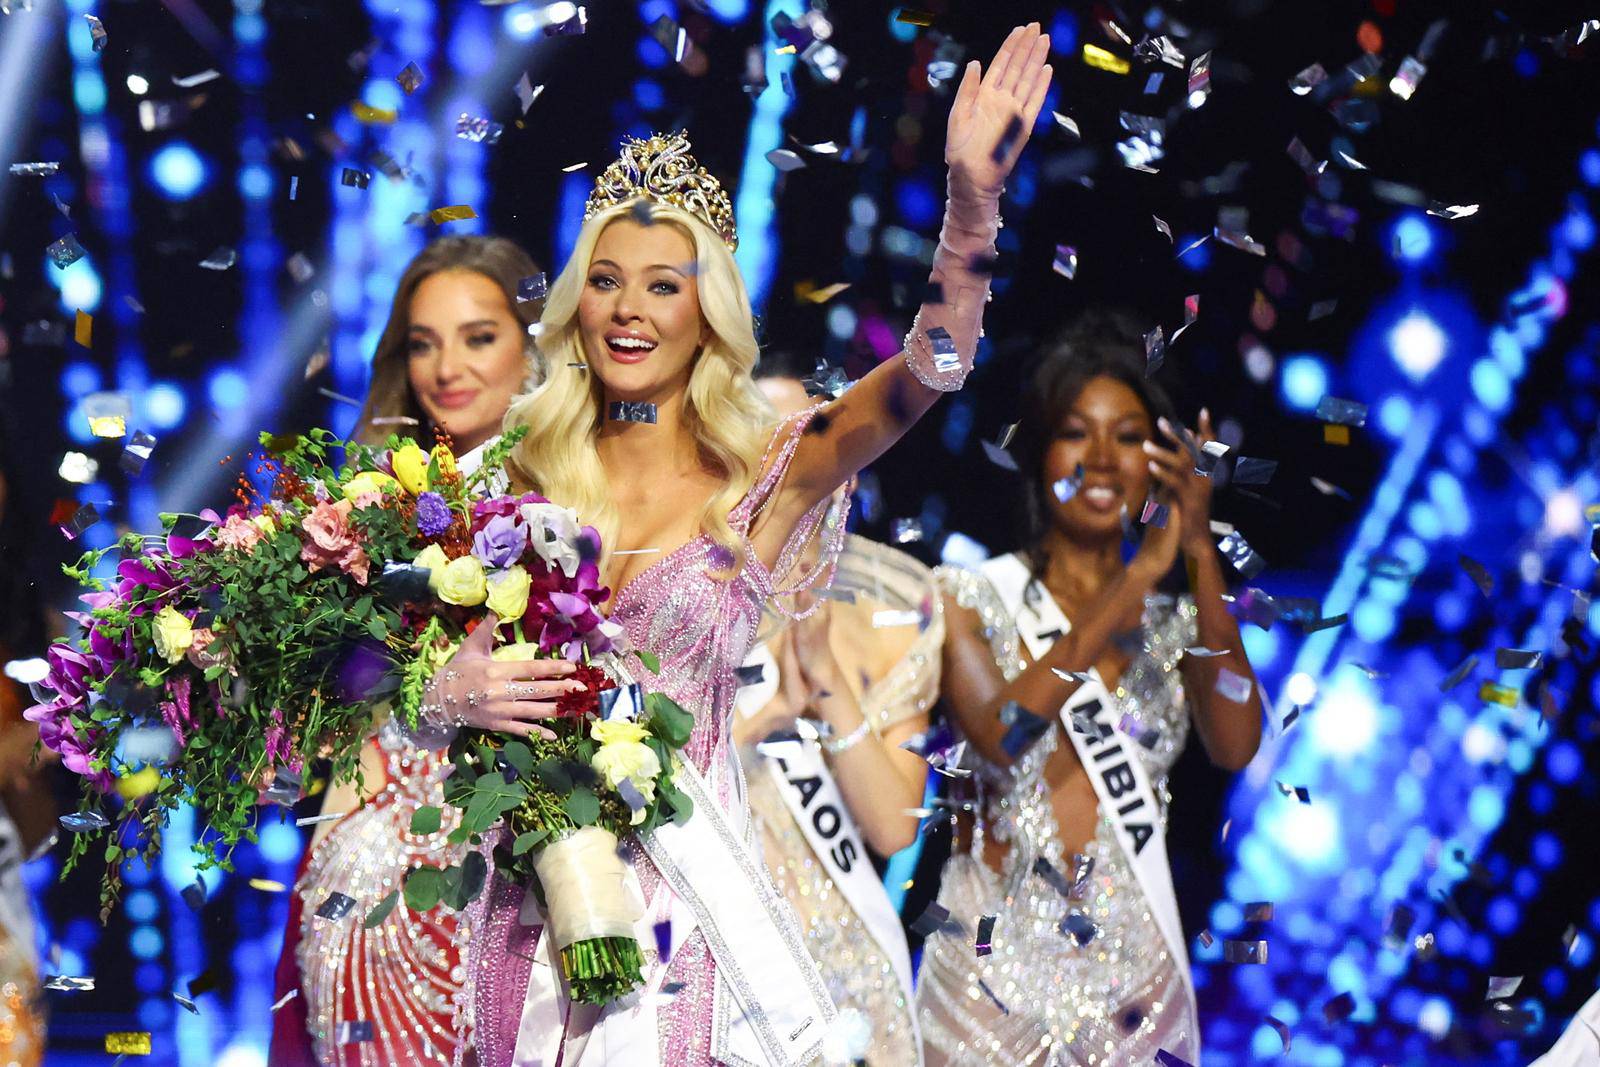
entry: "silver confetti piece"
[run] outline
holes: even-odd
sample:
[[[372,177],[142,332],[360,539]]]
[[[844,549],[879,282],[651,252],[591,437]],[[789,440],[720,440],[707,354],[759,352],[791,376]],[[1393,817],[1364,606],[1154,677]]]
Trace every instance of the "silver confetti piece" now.
[[[74,540],[100,520],[98,510],[93,503],[85,503],[78,507],[67,522],[58,526],[61,533],[69,540]]]
[[[195,1015],[199,1015],[199,1010],[194,1001],[188,997],[175,992],[172,995],[175,1001],[186,1010]]]
[[[925,334],[931,345],[935,371],[939,373],[949,373],[961,369],[961,362],[956,350],[955,342],[945,327],[936,326],[927,330]]]
[[[482,117],[472,116],[463,112],[457,119],[455,126],[455,137],[475,143],[498,144],[504,130],[503,125]]]
[[[1210,92],[1210,62],[1212,53],[1208,50],[1195,58],[1190,65],[1187,78],[1187,91],[1189,95],[1189,104],[1191,108],[1201,106]]]
[[[1067,245],[1057,245],[1055,249],[1055,257],[1053,261],[1052,268],[1055,272],[1070,280],[1075,278],[1078,262],[1078,254],[1075,247]]]
[[[540,272],[534,275],[520,279],[518,283],[517,302],[522,303],[544,300],[548,294],[548,284],[545,272]]]
[[[1152,498],[1146,500],[1143,506],[1139,520],[1141,524],[1160,529],[1165,529],[1169,516],[1169,507]]]
[[[396,76],[396,80],[406,95],[411,95],[423,84],[424,78],[422,71],[414,61],[409,61]]]
[[[344,167],[341,174],[341,184],[347,187],[365,189],[369,186],[371,175],[367,172],[352,168]]]
[[[14,163],[9,166],[9,173],[16,176],[33,177],[41,177],[55,174],[59,172],[60,163],[55,161],[49,162],[36,162]]]
[[[59,822],[62,827],[70,832],[81,833],[96,831],[110,826],[110,822],[101,812],[94,810],[75,812],[60,816]]]
[[[316,908],[315,915],[319,918],[336,921],[345,918],[353,909],[357,903],[354,898],[336,891],[330,891],[324,901]]]
[[[1462,553],[1458,558],[1459,564],[1476,586],[1485,598],[1492,598],[1495,585],[1494,577],[1490,573],[1486,567]]]
[[[1402,62],[1397,72],[1390,81],[1388,88],[1400,101],[1409,100],[1427,71],[1426,65],[1414,56],[1407,56]]]
[[[1248,902],[1244,906],[1244,922],[1271,922],[1274,914],[1274,903],[1267,901]]]
[[[1243,676],[1221,667],[1214,688],[1217,693],[1232,702],[1242,704],[1248,701],[1253,689],[1253,682],[1251,678]]]
[[[896,519],[891,522],[891,541],[896,544],[904,544],[922,540],[924,536],[922,525],[919,519]]]
[[[1449,220],[1453,220],[1473,216],[1479,211],[1480,205],[1475,204],[1461,205],[1449,205],[1439,201],[1432,201],[1427,208],[1427,214]]]
[[[64,269],[76,262],[87,254],[74,233],[68,233],[47,246],[45,250],[47,256],[55,267]]]
[[[1220,650],[1214,649],[1204,646],[1189,646],[1184,649],[1184,653],[1199,658],[1213,658],[1229,654],[1230,650]]]
[[[91,976],[81,977],[58,975],[46,977],[42,987],[47,990],[68,992],[91,991],[95,989],[95,978]]]
[[[1051,111],[1052,116],[1057,125],[1072,137],[1081,139],[1081,133],[1076,121],[1072,118],[1060,112]]]
[[[544,85],[533,86],[528,74],[525,70],[513,88],[518,100],[521,111],[524,116],[544,90]]]
[[[354,1043],[363,1043],[372,1041],[374,1032],[373,1023],[369,1020],[348,1020],[340,1023],[338,1034],[338,1044],[342,1045]]]
[[[1480,658],[1475,654],[1470,656],[1447,675],[1440,683],[1439,687],[1441,692],[1447,692],[1457,686],[1469,676],[1478,664]]]
[[[1223,953],[1225,962],[1237,964],[1266,964],[1268,955],[1268,943],[1264,940],[1251,941],[1227,939],[1223,943]]]
[[[1248,543],[1238,531],[1226,535],[1219,541],[1218,548],[1236,570],[1247,580],[1253,579],[1266,566],[1266,562]]]
[[[631,683],[627,685],[599,691],[597,695],[597,708],[600,718],[604,721],[626,720],[635,722],[643,717],[645,708],[643,687],[637,683]]]
[[[1277,779],[1275,785],[1284,797],[1293,797],[1303,804],[1311,804],[1311,799],[1309,788],[1304,786],[1291,786]]]
[[[1219,441],[1205,441],[1200,444],[1194,470],[1195,474],[1204,477],[1210,477],[1219,461],[1230,452],[1230,447]]]
[[[1499,670],[1511,670],[1537,669],[1543,664],[1543,653],[1538,651],[1512,648],[1501,648],[1496,650],[1496,665]]]
[[[1485,1000],[1493,1000],[1507,998],[1515,994],[1523,980],[1523,976],[1489,976]]]
[[[216,271],[226,271],[237,263],[237,251],[229,246],[220,246],[198,264],[201,268]]]
[[[654,424],[657,422],[657,408],[654,403],[646,402],[615,401],[608,404],[608,417],[613,421]]]
[[[1354,401],[1331,396],[1324,396],[1319,401],[1314,414],[1319,421],[1360,428],[1365,425],[1368,410],[1367,405]]]
[[[1289,1052],[1292,1046],[1291,1032],[1289,1027],[1282,1021],[1271,1015],[1266,1015],[1263,1020],[1268,1025],[1278,1034],[1282,1043],[1283,1053]]]
[[[989,955],[992,951],[992,935],[997,919],[997,915],[984,915],[979,918],[975,942],[975,954],[980,957]]]
[[[98,53],[103,51],[108,41],[108,35],[101,20],[92,14],[84,14],[83,17],[86,21],[91,32],[93,52]]]
[[[1347,500],[1352,498],[1348,492],[1329,482],[1314,476],[1309,479],[1313,487],[1320,493],[1324,495],[1337,496]]]
[[[1215,227],[1212,234],[1216,239],[1229,246],[1256,256],[1266,257],[1266,249],[1264,245],[1254,239],[1246,232]]]
[[[1278,465],[1277,461],[1252,457],[1240,456],[1236,461],[1231,481],[1237,485],[1263,485],[1268,484]]]
[[[988,440],[982,440],[980,444],[985,456],[993,463],[1002,469],[1014,472],[1018,471],[1018,467],[1014,458],[1003,446]]]
[[[1146,378],[1152,376],[1158,372],[1164,360],[1166,349],[1166,343],[1163,328],[1158,325],[1144,335],[1144,344],[1146,364],[1145,369]]]

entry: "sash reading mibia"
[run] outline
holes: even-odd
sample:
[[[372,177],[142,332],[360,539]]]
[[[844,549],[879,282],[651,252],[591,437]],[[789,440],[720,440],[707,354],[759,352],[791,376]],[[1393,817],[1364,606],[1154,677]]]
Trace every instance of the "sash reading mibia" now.
[[[1119,728],[1120,716],[1097,671],[1090,669],[1091,682],[1081,683],[1059,710],[1060,721],[1094,787],[1101,811],[1112,821],[1118,840],[1179,969],[1191,1016],[1198,1018],[1188,959],[1160,819],[1160,808],[1138,751],[1138,742]],[[1047,590],[1037,583],[1032,597],[1026,592],[1033,579],[1027,565],[1014,553],[980,563],[979,570],[994,586],[1006,608],[1016,620],[1021,639],[1034,661],[1042,660],[1056,640],[1067,633],[1072,626]],[[1075,723],[1091,724],[1094,732],[1085,734]]]

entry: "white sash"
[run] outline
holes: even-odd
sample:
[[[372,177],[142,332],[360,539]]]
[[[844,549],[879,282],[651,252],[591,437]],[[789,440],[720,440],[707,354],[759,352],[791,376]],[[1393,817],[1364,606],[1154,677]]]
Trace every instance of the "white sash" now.
[[[787,809],[823,869],[893,967],[908,1006],[914,999],[909,952],[899,916],[870,860],[858,828],[817,745],[796,741],[764,746],[770,751],[760,753],[761,762],[771,777]],[[747,718],[762,710],[780,686],[776,661],[765,641],[754,646],[744,665],[761,665],[762,681],[741,689],[734,706]],[[916,1048],[922,1047],[916,1031],[916,1012],[909,1012]]]
[[[1180,972],[1191,1016],[1199,1018],[1157,802],[1135,741],[1120,729],[1116,706],[1095,669],[1089,669],[1094,681],[1082,683],[1059,711],[1060,720],[1096,792],[1101,813],[1111,820],[1122,849]],[[1072,628],[1052,596],[1039,584],[1032,599],[1025,595],[1033,576],[1018,555],[1010,554],[981,563],[980,571],[989,579],[1016,620],[1021,638],[1035,662],[1045,657],[1054,642]],[[1092,737],[1074,728],[1074,717],[1091,719],[1097,730]]]
[[[674,953],[696,927],[701,931],[716,962],[717,983],[711,1056],[735,1067],[800,1067],[816,1058],[835,1012],[819,973],[804,947],[796,919],[742,836],[737,833],[697,770],[685,761],[677,768],[677,784],[693,801],[695,813],[684,825],[667,824],[640,840],[670,888]],[[655,1067],[660,1062],[655,1014],[662,969],[657,967],[647,988],[604,1007],[580,1051],[569,1041],[567,1061],[586,1067]],[[559,1020],[552,1029],[550,1006],[565,1001],[554,966],[545,965],[543,951],[532,967],[513,1063],[519,1065],[553,1064],[563,1035]],[[652,907],[640,921],[636,936],[646,945],[653,943],[653,920],[658,916]],[[547,951],[548,938],[541,938],[540,949]],[[524,918],[539,921],[525,907]]]

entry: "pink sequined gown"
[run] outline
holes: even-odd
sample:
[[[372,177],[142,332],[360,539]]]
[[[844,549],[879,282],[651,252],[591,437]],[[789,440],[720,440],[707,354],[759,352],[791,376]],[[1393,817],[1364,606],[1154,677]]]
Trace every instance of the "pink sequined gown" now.
[[[745,791],[735,783],[741,773],[730,737],[730,716],[738,683],[735,672],[752,646],[765,603],[807,587],[831,569],[845,534],[842,520],[825,531],[821,561],[805,575],[794,575],[802,549],[821,523],[828,501],[820,503],[791,534],[770,571],[757,558],[747,536],[787,470],[814,409],[786,419],[774,435],[760,480],[730,514],[730,525],[745,541],[745,565],[730,578],[723,577],[732,566],[731,554],[703,534],[669,554],[615,592],[609,617],[624,626],[633,646],[656,653],[662,665],[659,676],[640,669],[638,680],[646,689],[663,692],[696,715],[696,725],[683,755],[693,762],[720,803],[728,810]],[[481,1067],[503,1067],[511,1062],[538,929],[520,926],[517,915],[524,889],[496,879],[468,959],[477,1050]],[[682,986],[658,1012],[659,1062],[665,1067],[695,1067],[714,1063],[711,1053],[716,965],[698,928],[669,960],[665,982]],[[634,839],[627,844],[647,901],[654,900],[663,878]],[[644,944],[647,982],[654,978],[655,948]],[[737,812],[735,825],[744,825],[744,812]]]

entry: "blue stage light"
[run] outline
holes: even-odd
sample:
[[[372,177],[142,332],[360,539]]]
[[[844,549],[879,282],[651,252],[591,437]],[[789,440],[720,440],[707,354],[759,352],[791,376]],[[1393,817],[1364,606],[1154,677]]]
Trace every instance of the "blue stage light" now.
[[[642,110],[653,111],[662,108],[665,104],[665,95],[660,83],[647,79],[641,79],[634,83],[634,98],[636,106]]]
[[[207,164],[191,146],[181,141],[172,141],[155,152],[149,161],[149,176],[160,192],[169,199],[179,201],[189,200],[203,189],[209,177]]]
[[[1583,181],[1590,186],[1600,186],[1600,149],[1590,148],[1583,153],[1579,161],[1580,173]]]
[[[244,165],[240,170],[238,178],[238,188],[241,195],[247,199],[260,200],[270,199],[273,191],[273,177],[270,168],[258,163]]]
[[[1494,412],[1502,411],[1509,404],[1511,396],[1511,386],[1507,374],[1494,360],[1480,359],[1473,364],[1470,377],[1473,392],[1484,406]]]
[[[1308,869],[1319,870],[1333,869],[1341,853],[1338,818],[1333,806],[1326,804],[1302,804],[1292,798],[1272,798],[1276,801],[1262,818],[1267,834],[1277,845],[1281,852]]]
[[[1403,373],[1414,382],[1421,383],[1430,375],[1443,359],[1448,349],[1448,339],[1444,331],[1432,317],[1421,311],[1412,311],[1403,317],[1388,331],[1387,340],[1390,354]]]
[[[158,382],[148,386],[139,396],[139,413],[142,419],[150,424],[151,428],[158,430],[169,430],[181,424],[186,412],[186,398],[182,390],[176,385],[166,382]]]
[[[97,309],[102,299],[103,291],[102,281],[89,256],[85,256],[63,269],[50,264],[45,275],[58,289],[61,309],[68,314],[81,310],[91,313]]]
[[[244,1039],[239,1039],[222,1050],[215,1061],[215,1067],[266,1067],[268,1061],[266,1050],[259,1042],[254,1042]]]
[[[1307,354],[1287,356],[1282,363],[1280,373],[1280,386],[1285,402],[1295,409],[1306,411],[1313,411],[1321,399],[1328,393],[1329,383],[1327,368],[1320,358]]]
[[[1481,831],[1488,832],[1498,827],[1504,816],[1504,799],[1498,789],[1489,785],[1479,785],[1473,789],[1468,801],[1468,816],[1472,824]]]
[[[1400,394],[1391,394],[1380,401],[1377,407],[1377,423],[1382,432],[1394,439],[1400,438],[1409,426],[1412,414],[1412,405],[1408,398]]]
[[[143,960],[153,960],[160,956],[165,942],[160,930],[153,926],[141,925],[134,928],[129,938],[129,949],[136,958]]]
[[[98,391],[102,388],[100,371],[92,364],[82,361],[74,361],[66,366],[61,373],[60,382],[63,393],[71,398],[76,399],[93,392]]]
[[[1211,242],[1207,241],[1196,246],[1192,243],[1200,238],[1196,235],[1186,234],[1177,243],[1180,249],[1185,249],[1178,258],[1178,262],[1193,272],[1203,272],[1209,265],[1211,254]]]
[[[1424,216],[1417,214],[1407,214],[1401,216],[1390,229],[1390,252],[1396,262],[1415,265],[1426,261],[1432,254],[1435,244],[1433,228]]]
[[[1486,916],[1489,926],[1500,936],[1510,935],[1518,926],[1520,919],[1520,910],[1515,901],[1508,896],[1498,896],[1491,901],[1486,910]]]
[[[1376,737],[1379,726],[1379,709],[1369,683],[1361,676],[1346,670],[1334,676],[1334,681],[1323,693],[1321,702],[1307,723],[1314,742],[1321,751],[1336,757],[1350,757],[1365,751]]]
[[[1550,778],[1559,785],[1570,785],[1577,781],[1583,771],[1583,761],[1580,752],[1570,741],[1562,740],[1552,745],[1547,754],[1547,767]]]
[[[152,921],[157,915],[159,908],[159,902],[155,895],[147,890],[139,890],[128,895],[125,908],[128,918],[137,923],[147,923]]]
[[[1253,626],[1248,626],[1241,629],[1241,638],[1244,649],[1252,665],[1258,669],[1264,669],[1271,666],[1278,654],[1280,643],[1276,632],[1269,630],[1262,630]]]
[[[503,26],[508,35],[519,40],[528,40],[539,30],[541,22],[540,16],[532,4],[523,3],[508,7],[502,18]]]
[[[241,372],[232,368],[222,368],[212,374],[208,384],[208,394],[212,403],[220,409],[229,410],[242,406],[249,399],[249,383]]]
[[[896,187],[896,203],[901,222],[908,227],[919,229],[930,227],[934,224],[943,208],[943,203],[928,183],[908,178]]]
[[[299,834],[291,824],[284,822],[270,822],[259,831],[258,850],[264,860],[270,863],[283,864],[291,863],[299,857],[302,847],[302,842]]]
[[[740,22],[747,17],[749,10],[748,0],[705,0],[705,8],[716,18],[725,23],[732,24]]]
[[[1453,632],[1460,629],[1469,618],[1470,608],[1467,598],[1455,592],[1446,592],[1434,599],[1434,610],[1435,620],[1443,630]]]
[[[1392,634],[1396,624],[1395,614],[1392,607],[1375,599],[1370,598],[1360,602],[1351,614],[1351,624],[1360,640],[1375,644],[1384,641]]]

